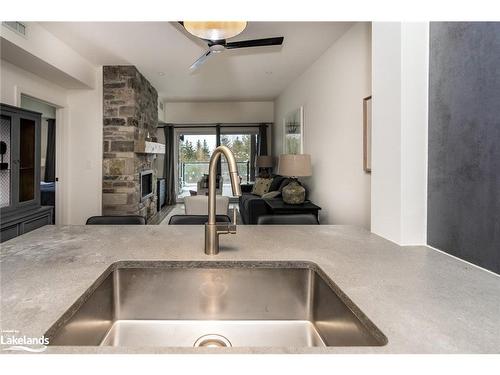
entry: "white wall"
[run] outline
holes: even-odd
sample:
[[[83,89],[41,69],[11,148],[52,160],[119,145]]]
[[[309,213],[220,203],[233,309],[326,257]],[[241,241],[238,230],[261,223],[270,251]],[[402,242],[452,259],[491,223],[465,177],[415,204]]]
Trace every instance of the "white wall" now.
[[[286,114],[300,106],[304,106],[304,152],[311,154],[313,169],[313,176],[304,180],[309,187],[311,200],[322,207],[321,218],[323,224],[350,224],[370,228],[370,175],[363,172],[363,110],[362,106],[363,98],[371,94],[370,35],[370,23],[356,23],[339,39],[304,73],[292,83],[288,87],[275,101],[274,149],[273,153],[277,157],[283,150],[283,119]]]
[[[12,64],[4,60],[1,60],[0,70],[1,84],[1,97],[2,103],[4,103],[16,106],[20,106],[20,100],[21,92],[31,96],[39,95],[43,93],[46,101],[52,104],[65,105],[66,101],[67,90],[61,87],[43,79]]]
[[[154,166],[156,171],[157,177],[164,177],[164,170],[165,154],[157,154],[154,162]],[[164,129],[162,128],[158,128],[157,131],[156,135],[159,143],[165,144],[166,142]]]
[[[274,122],[273,102],[165,102],[165,122],[171,123],[182,124],[227,123],[251,123]]]
[[[428,166],[428,101],[429,79],[429,22],[414,22],[402,24],[402,59],[403,63],[402,82],[402,182],[402,244],[409,245],[415,244],[420,245],[427,245],[427,188]]]
[[[102,171],[102,76],[100,68],[95,70],[95,81],[100,83],[92,90],[67,90],[5,61],[1,60],[0,76],[1,80],[1,102],[16,106],[21,106],[21,93],[44,101],[56,107],[57,144],[56,167],[59,180],[56,196],[56,207],[58,224],[83,224],[88,216],[101,214]]]
[[[36,22],[26,22],[26,34],[24,37],[19,35],[4,25],[0,26],[1,30],[2,46],[2,59],[6,60],[28,71],[32,72],[41,76],[41,77],[69,88],[92,88],[96,87],[95,74],[95,67],[70,47],[57,38]]]
[[[427,164],[427,117],[428,95],[428,23],[397,23],[375,22],[372,28],[372,70],[373,74],[372,135],[372,200],[371,219],[373,232],[401,245],[426,244]]]
[[[68,222],[72,224],[85,224],[86,219],[91,216],[100,215],[102,211],[102,168],[103,152],[102,148],[103,142],[103,115],[102,108],[103,104],[102,91],[102,68],[98,68],[96,74],[97,88],[92,90],[68,90],[68,105],[70,117],[68,157],[69,187],[70,201]]]
[[[400,210],[401,194],[401,160],[400,156],[401,150],[401,130],[400,126],[401,116],[401,107],[400,103],[401,93],[401,65],[400,61],[401,53],[400,23],[372,23],[372,83],[373,91],[372,114],[372,180],[371,193],[372,197],[371,218],[371,228],[373,232],[399,243],[401,230]]]

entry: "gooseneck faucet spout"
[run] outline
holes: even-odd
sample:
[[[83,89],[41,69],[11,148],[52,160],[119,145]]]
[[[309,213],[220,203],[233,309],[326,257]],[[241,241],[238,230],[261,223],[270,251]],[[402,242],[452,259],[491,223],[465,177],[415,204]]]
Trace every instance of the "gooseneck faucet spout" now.
[[[233,153],[227,146],[219,146],[214,151],[210,159],[209,168],[208,205],[208,222],[205,226],[205,254],[210,255],[216,255],[219,251],[219,234],[236,234],[236,223],[234,219],[232,224],[216,224],[216,183],[217,163],[222,153],[227,160],[227,161],[232,191],[234,196],[240,196],[241,192],[240,179],[238,173],[237,164]]]

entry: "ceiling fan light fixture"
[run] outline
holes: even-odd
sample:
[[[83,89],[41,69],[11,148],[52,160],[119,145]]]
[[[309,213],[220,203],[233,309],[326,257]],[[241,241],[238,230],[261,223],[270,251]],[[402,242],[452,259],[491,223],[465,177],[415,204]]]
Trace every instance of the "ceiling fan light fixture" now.
[[[228,39],[238,35],[246,28],[247,22],[245,21],[184,21],[183,24],[186,30],[193,35],[200,38],[214,41]]]

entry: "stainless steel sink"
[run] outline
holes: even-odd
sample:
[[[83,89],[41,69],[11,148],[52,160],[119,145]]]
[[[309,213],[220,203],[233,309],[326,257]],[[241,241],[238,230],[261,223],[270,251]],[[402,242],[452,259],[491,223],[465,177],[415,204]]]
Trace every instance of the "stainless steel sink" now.
[[[387,344],[387,338],[324,273],[317,265],[307,262],[119,262],[112,265],[68,310],[46,333],[51,345],[103,346],[250,347],[378,346]]]

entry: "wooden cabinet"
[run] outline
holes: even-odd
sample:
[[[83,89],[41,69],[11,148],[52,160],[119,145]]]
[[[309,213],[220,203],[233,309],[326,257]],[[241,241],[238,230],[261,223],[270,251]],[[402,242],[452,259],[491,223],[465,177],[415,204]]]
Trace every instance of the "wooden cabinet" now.
[[[0,172],[0,212],[1,216],[0,227],[0,242],[4,241],[47,224],[52,224],[52,207],[41,207],[40,202],[40,168],[41,120],[41,114],[34,112],[3,104],[0,104],[0,131],[3,155]]]

